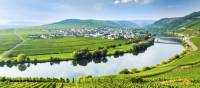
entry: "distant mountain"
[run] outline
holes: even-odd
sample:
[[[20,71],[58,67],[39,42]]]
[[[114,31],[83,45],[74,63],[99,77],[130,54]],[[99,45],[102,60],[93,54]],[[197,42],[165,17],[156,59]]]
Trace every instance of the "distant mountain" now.
[[[145,26],[153,24],[155,21],[156,20],[134,20],[130,22],[136,23],[138,26],[142,27],[146,27]]]
[[[47,25],[50,26],[58,26],[73,27],[97,27],[95,28],[100,27],[104,27],[119,28],[135,28],[139,27],[138,25],[132,22],[126,21],[116,21],[100,20],[88,20],[72,19],[69,19],[65,20],[58,22],[50,24]]]
[[[116,21],[116,22],[120,27],[129,28],[138,28],[139,27],[136,23],[129,21]]]
[[[164,18],[158,21],[157,21],[148,27],[148,29],[152,31],[152,30],[155,31],[167,31],[165,30],[170,31],[183,31],[192,26],[192,25],[199,24],[200,22],[200,10],[199,12],[195,12],[190,14],[183,17],[169,18]]]

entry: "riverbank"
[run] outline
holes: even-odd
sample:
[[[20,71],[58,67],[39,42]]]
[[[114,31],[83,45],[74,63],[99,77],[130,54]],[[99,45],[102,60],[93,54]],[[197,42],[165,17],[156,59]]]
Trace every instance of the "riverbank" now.
[[[148,47],[152,45],[153,45],[154,39],[153,35],[152,37],[148,38],[147,40],[143,40],[139,42],[135,43],[127,44],[121,45],[123,44],[108,46],[106,48],[102,48],[94,51],[90,51],[89,52],[92,58],[100,58],[108,56],[119,56],[124,54],[125,53],[134,52],[132,53],[138,54],[136,53],[142,52]],[[74,60],[77,58],[74,58],[74,52],[77,52],[75,51],[71,53],[52,54],[46,55],[27,56],[25,60],[25,57],[24,60],[20,62],[17,61],[17,57],[8,58],[4,58],[0,63],[3,64],[12,64],[29,63],[36,63],[53,62],[57,62],[55,63],[62,61]],[[101,51],[102,49],[106,51],[105,53],[107,54],[103,55],[100,55],[100,57],[98,56],[99,57],[95,57],[92,55],[96,52],[95,51]]]
[[[129,69],[129,71],[134,67],[138,69],[139,69],[144,66],[154,66],[158,64],[163,61],[167,61],[168,59],[169,58],[175,55],[179,54],[183,51],[183,47],[180,43],[176,44],[172,44],[154,43],[155,44],[149,47],[144,51],[136,55],[132,53],[127,53],[123,55],[117,56],[119,57],[113,56],[109,56],[105,58],[100,58],[84,59],[65,61],[59,62],[33,63],[26,63],[22,66],[18,64],[16,65],[11,65],[13,64],[7,65],[7,64],[0,66],[0,76],[11,77],[48,77],[52,78],[56,77],[57,78],[61,77],[63,78],[67,77],[71,79],[73,78],[78,79],[77,77],[81,77],[91,75],[95,77],[101,76],[112,75],[117,75],[121,70],[125,68]],[[169,50],[165,51],[165,49],[176,49],[174,50]],[[21,67],[25,68],[26,69],[21,69]],[[174,40],[170,41],[173,42],[173,41]],[[45,73],[45,74],[42,73],[46,72]]]
[[[200,38],[196,37],[199,35],[192,37],[185,37],[185,36],[182,38],[184,42],[185,41],[190,47],[190,51],[189,53],[187,49],[185,53],[184,51],[180,56],[179,54],[179,58],[177,58],[169,63],[159,66],[155,66],[153,69],[146,71],[134,74],[133,73],[133,76],[142,77],[147,77],[159,75],[165,73],[172,71],[177,68],[184,66],[196,64],[200,62],[200,60],[198,56],[198,50],[199,52],[198,47],[200,47],[195,45],[198,45],[200,40],[197,40]],[[132,75],[128,75],[131,76],[132,76]]]
[[[72,78],[70,83],[62,82],[55,82],[57,83],[72,85],[72,87],[75,87],[75,84],[77,84],[77,86],[82,87],[84,84],[86,88],[89,86],[94,85],[95,87],[96,83],[101,83],[106,86],[107,86],[106,83],[112,84],[114,83],[110,83],[114,81],[115,83],[113,84],[118,84],[123,85],[121,84],[125,82],[126,85],[129,84],[132,86],[135,86],[139,83],[134,82],[135,80],[144,81],[145,81],[144,83],[142,82],[143,85],[146,85],[147,81],[139,78],[140,79],[135,78],[137,79],[134,78],[133,74],[120,74],[118,75],[101,76],[99,77],[88,76],[72,81],[73,80]],[[113,65],[112,65],[109,63],[108,62],[109,65],[110,66],[102,67],[106,65],[101,66],[99,62],[98,64],[95,65],[100,65],[100,67],[97,67],[93,66],[90,68],[94,68],[97,69],[93,72],[99,71],[100,69],[100,68],[104,71],[108,70],[108,67],[112,68],[113,70]],[[67,73],[71,73],[71,71],[74,71],[69,68],[67,62],[65,63],[63,63],[62,68],[65,67],[68,69]],[[40,64],[36,66],[36,67],[32,65],[31,66],[36,68],[37,70],[38,68],[40,72],[41,70],[41,69],[37,67],[41,66],[45,66],[44,65],[40,65]],[[117,66],[123,67],[122,66],[118,64],[121,63],[125,60],[125,58],[121,58],[124,59],[118,63],[117,64]],[[89,73],[92,71],[86,70],[85,67],[83,71],[87,73]],[[158,47],[156,48],[159,48],[158,54],[161,51],[159,50],[166,50]],[[131,64],[131,62],[136,62],[137,64],[137,60],[136,61],[128,60]],[[54,67],[54,66],[49,67],[46,67],[52,71],[52,69],[50,69]],[[147,58],[145,58],[140,61],[144,61],[146,60],[147,62]],[[117,58],[116,60],[114,59],[113,63],[116,63]],[[28,66],[27,68],[28,72],[29,71],[32,69],[31,67],[29,70],[28,69]],[[168,53],[171,50],[167,50]],[[144,55],[148,57],[148,59],[149,59],[148,55]],[[56,67],[59,66],[55,64],[55,66]],[[176,49],[174,48],[168,48],[171,49]],[[74,74],[76,73],[72,72],[74,76]],[[168,45],[166,44],[161,44],[164,45]],[[138,58],[136,59],[141,59],[142,58]],[[15,69],[15,67],[12,68]],[[83,69],[83,67],[80,68]],[[54,70],[53,70],[54,72],[56,71]],[[78,71],[79,73],[81,72],[79,71]],[[39,74],[38,71],[37,74]],[[24,83],[22,82],[21,82],[22,84]],[[129,63],[124,63],[127,64]],[[77,66],[79,67],[78,64]],[[131,67],[133,66],[132,64]],[[153,67],[152,70],[154,69]],[[118,71],[119,72],[120,68]],[[22,73],[24,72],[19,72]],[[29,73],[30,76],[30,71]],[[150,54],[152,54],[151,52]],[[138,56],[140,56],[139,54]],[[48,64],[47,62],[46,64]],[[116,67],[115,65],[114,67]],[[144,70],[143,72],[145,72]],[[16,71],[15,73],[17,73]],[[61,71],[60,73],[62,73]],[[141,71],[140,73],[142,73]],[[66,72],[65,74],[67,74]],[[52,83],[51,85],[53,85]],[[123,87],[125,87],[124,85]],[[46,73],[47,75],[47,72]]]

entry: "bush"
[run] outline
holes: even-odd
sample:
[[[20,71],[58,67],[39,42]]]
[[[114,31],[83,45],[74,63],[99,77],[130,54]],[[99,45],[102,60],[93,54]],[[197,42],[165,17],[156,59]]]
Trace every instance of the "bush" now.
[[[131,73],[138,73],[139,72],[137,68],[132,68],[131,71]]]
[[[92,56],[91,52],[89,52],[89,51],[86,47],[85,49],[81,49],[73,52],[74,58],[77,59],[90,59]]]
[[[128,69],[124,69],[120,71],[119,74],[129,74],[130,73]]]
[[[175,57],[176,59],[180,57],[179,55],[175,55]]]
[[[101,50],[95,50],[93,53],[93,57],[96,58],[104,57],[103,56]]]
[[[143,82],[145,81],[141,78],[139,77],[134,77],[129,80],[133,83],[137,82],[135,83]]]
[[[8,53],[7,57],[11,58],[15,56],[13,54],[9,54]]]
[[[144,71],[152,69],[150,68],[152,67],[144,66],[143,66],[141,70]]]
[[[25,61],[26,57],[26,55],[24,54],[19,54],[17,57],[17,62],[19,62],[20,63]]]
[[[116,50],[114,53],[114,55],[123,55],[125,53],[122,51]]]

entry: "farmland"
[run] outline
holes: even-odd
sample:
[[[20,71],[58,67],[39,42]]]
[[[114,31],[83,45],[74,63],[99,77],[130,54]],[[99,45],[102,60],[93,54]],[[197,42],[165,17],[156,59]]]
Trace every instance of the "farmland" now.
[[[50,57],[58,58],[62,60],[74,59],[73,58],[73,52],[79,49],[87,48],[92,52],[99,49],[100,48],[107,48],[110,47],[108,50],[108,55],[112,55],[117,51],[127,52],[131,50],[134,46],[131,44],[127,44],[128,40],[119,39],[117,40],[107,39],[96,37],[87,37],[75,36],[71,36],[60,38],[39,39],[32,39],[27,36],[33,34],[47,34],[49,33],[43,29],[49,29],[46,27],[30,27],[28,28],[22,28],[14,29],[2,30],[2,32],[0,32],[1,39],[0,39],[2,43],[0,44],[1,48],[0,47],[1,58],[2,56],[1,61],[12,61],[16,60],[16,56],[20,54],[24,54],[29,57],[31,61],[35,60],[36,59],[40,61],[49,61]],[[109,46],[114,46],[113,49]]]
[[[185,87],[190,86],[194,86],[194,87],[199,85],[198,80],[194,85],[195,78],[194,80],[190,75],[189,77],[193,79],[188,79],[187,78],[187,72],[193,71],[195,75],[195,71],[194,69],[198,69],[198,65],[188,71],[180,76],[179,80],[175,80],[175,82],[178,81],[177,83],[173,84],[174,85],[169,85],[171,81],[174,82],[174,75],[176,78],[176,74],[170,73],[162,74],[160,73],[163,73],[168,72],[174,70],[178,72],[176,73],[181,73],[182,69],[181,66],[189,65],[194,64],[199,62],[199,56],[198,58],[199,52],[197,51],[189,52],[183,55],[182,55],[177,59],[173,60],[173,61],[163,65],[157,66],[156,67],[146,71],[142,71],[138,73],[132,74],[125,74],[127,75],[122,74],[118,75],[101,77],[92,77],[80,79],[78,79],[74,82],[69,83],[55,82],[23,82],[25,81],[19,82],[1,82],[2,85],[7,85],[5,86],[9,88],[12,87],[19,87],[23,86],[36,85],[36,88],[43,87],[51,87],[53,88],[61,86],[60,88],[65,87],[63,88],[74,87],[84,87],[82,88],[94,87],[98,88],[107,87],[116,88],[116,85],[127,88],[131,87],[135,88],[140,87],[182,87],[186,84],[181,83],[183,82],[190,83]],[[108,49],[108,54],[112,54],[117,50],[126,52],[126,51],[130,50],[133,46],[132,44],[126,44],[125,45],[126,41],[120,40],[113,40],[97,38],[93,38],[73,37],[68,37],[57,39],[35,39],[37,40],[27,38],[26,35],[27,35],[31,32],[12,30],[14,31],[9,31],[7,32],[11,34],[8,36],[14,36],[16,40],[20,41],[21,44],[10,52],[14,55],[16,55],[20,53],[18,52],[28,55],[31,59],[38,58],[40,58],[37,60],[49,60],[49,57],[53,56],[56,57],[66,58],[70,58],[73,56],[72,53],[74,50],[87,47],[90,51],[93,51],[99,48],[99,47],[103,47],[111,45],[121,45],[114,48],[112,48]],[[199,49],[199,34],[191,39],[191,40]],[[23,37],[24,41],[15,34],[16,33]],[[157,74],[161,74],[161,75],[154,77],[154,75],[159,75]],[[139,77],[139,79],[135,79],[135,77]],[[37,33],[41,33],[43,32],[39,32]],[[198,74],[197,70],[196,74]],[[186,78],[186,79],[182,79],[182,78]]]
[[[0,42],[1,49],[0,47],[0,53],[4,52],[5,51],[6,51],[11,48],[17,44],[21,42],[21,40],[14,34],[14,30],[0,30],[0,40],[1,44]]]
[[[150,69],[152,70],[143,71],[133,74],[123,74],[107,76],[97,77],[93,77],[91,76],[80,78],[74,81],[71,80],[69,83],[63,82],[65,83],[55,82],[36,82],[35,84],[40,85],[35,88],[49,85],[49,87],[52,86],[57,87],[63,85],[63,86],[58,88],[71,88],[69,87],[86,88],[90,87],[93,88],[101,88],[103,87],[108,88],[106,87],[113,88],[136,88],[140,87],[145,88],[167,88],[171,87],[186,88],[190,87],[191,88],[195,88],[199,86],[200,85],[199,80],[199,71],[197,71],[199,68],[199,64],[195,64],[199,62],[198,54],[199,56],[199,50],[197,51],[189,52],[172,61],[167,64],[159,65],[154,68]],[[191,40],[199,49],[199,35],[196,35],[198,36],[192,38]],[[18,84],[26,86],[30,85],[25,82],[21,82]],[[10,82],[13,86],[17,82]],[[32,84],[35,82],[30,82],[28,83]],[[1,83],[5,85],[6,82]],[[117,49],[124,48],[122,47],[121,47]]]
[[[60,53],[70,53],[74,51],[75,50],[82,48],[89,48],[91,51],[100,47],[102,47],[114,44],[123,44],[126,42],[124,41],[116,41],[103,39],[97,38],[90,38],[72,37],[65,37],[67,38],[55,39],[49,39],[43,40],[45,39],[32,40],[28,40],[23,44],[15,49],[14,49],[12,53],[15,55],[19,54],[19,52],[30,56],[37,55],[51,54]]]

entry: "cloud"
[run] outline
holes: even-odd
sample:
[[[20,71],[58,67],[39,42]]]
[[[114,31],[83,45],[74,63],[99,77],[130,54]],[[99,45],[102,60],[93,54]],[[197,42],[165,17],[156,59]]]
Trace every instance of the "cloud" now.
[[[154,0],[115,0],[114,3],[115,4],[126,4],[131,3],[144,4],[148,4],[152,2]]]
[[[115,0],[114,3],[114,4],[118,4],[121,3],[120,0]]]

